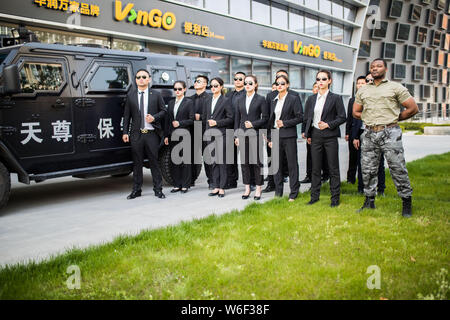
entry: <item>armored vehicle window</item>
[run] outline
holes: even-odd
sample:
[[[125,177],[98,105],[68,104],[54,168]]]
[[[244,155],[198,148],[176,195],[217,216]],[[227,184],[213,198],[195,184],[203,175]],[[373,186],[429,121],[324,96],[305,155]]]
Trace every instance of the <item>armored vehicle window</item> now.
[[[126,89],[129,83],[129,78],[128,71],[126,67],[100,66],[97,70],[94,76],[90,79],[89,86],[90,90],[95,91],[108,91],[117,89],[122,90]]]
[[[165,86],[172,86],[177,79],[177,75],[176,70],[152,69],[152,84],[158,86],[158,85]]]
[[[24,93],[32,93],[35,91],[57,91],[61,86],[64,82],[63,77],[63,72],[62,65],[57,63],[46,63],[30,62],[26,62],[23,66],[20,71],[20,78],[21,88]]]

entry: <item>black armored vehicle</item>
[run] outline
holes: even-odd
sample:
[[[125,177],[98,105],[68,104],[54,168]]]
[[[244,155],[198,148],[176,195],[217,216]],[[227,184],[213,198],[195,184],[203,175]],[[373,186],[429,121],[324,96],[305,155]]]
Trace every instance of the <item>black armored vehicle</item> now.
[[[82,178],[96,177],[106,175],[120,176],[132,173],[132,163],[130,145],[122,142],[123,116],[126,94],[134,83],[134,74],[141,68],[149,70],[152,75],[152,88],[160,90],[166,102],[173,96],[173,83],[177,80],[184,80],[190,88],[198,74],[204,74],[210,78],[218,75],[218,66],[214,60],[181,56],[157,54],[146,52],[132,52],[74,45],[46,44],[31,42],[0,48],[0,208],[8,202],[11,185],[10,173],[16,173],[20,182],[28,184],[32,181],[39,182],[52,178],[71,176]],[[170,182],[170,170],[166,164],[160,168],[166,181]],[[163,146],[160,163],[167,163],[170,152]]]

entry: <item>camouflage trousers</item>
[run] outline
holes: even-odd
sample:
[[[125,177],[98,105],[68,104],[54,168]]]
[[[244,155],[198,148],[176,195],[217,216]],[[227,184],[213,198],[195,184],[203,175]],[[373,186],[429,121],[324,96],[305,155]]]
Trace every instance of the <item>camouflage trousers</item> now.
[[[362,176],[364,184],[364,191],[365,195],[371,197],[376,195],[379,163],[381,154],[383,151],[394,183],[397,189],[398,195],[403,198],[411,196],[412,190],[405,161],[402,140],[402,132],[400,127],[396,126],[376,132],[366,129],[361,136],[361,162]]]

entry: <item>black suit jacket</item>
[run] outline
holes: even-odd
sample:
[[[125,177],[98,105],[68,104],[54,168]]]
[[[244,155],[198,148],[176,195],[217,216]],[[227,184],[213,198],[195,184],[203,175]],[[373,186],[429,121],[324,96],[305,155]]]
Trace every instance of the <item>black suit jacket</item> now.
[[[250,121],[252,124],[255,130],[266,127],[269,116],[269,108],[264,97],[255,93],[255,94],[250,104],[248,115],[246,108],[246,95],[240,97],[237,102],[237,109],[235,114],[234,129],[243,129],[244,131],[249,130],[245,126],[245,121]]]
[[[208,100],[211,96],[212,95],[205,91],[202,94],[198,95],[196,93],[189,97],[193,102],[194,108],[194,113],[203,114],[203,112],[205,108],[205,106]]]
[[[170,138],[171,134],[177,129],[182,128],[190,130],[193,125],[195,116],[193,101],[189,97],[184,97],[178,109],[176,117],[174,117],[174,108],[176,99],[170,100],[168,106],[166,119],[165,124],[164,136]],[[179,121],[179,127],[175,129],[172,124],[173,121]]]
[[[212,128],[216,128],[220,130],[224,135],[227,128],[232,128],[234,123],[232,107],[230,103],[229,99],[221,95],[218,100],[215,107],[213,114],[211,114],[211,110],[212,102],[213,97],[212,96],[207,100],[204,111],[202,117],[203,124],[206,130]],[[212,119],[216,121],[217,125],[213,127],[210,127],[208,121],[208,120]]]
[[[362,126],[362,121],[359,119],[354,118],[352,114],[354,101],[355,101],[355,97],[352,97],[349,102],[348,104],[347,115],[346,128],[346,132],[345,134],[349,136],[349,141],[352,142],[354,138],[355,139],[359,139],[360,135],[360,130]]]
[[[140,132],[141,116],[138,99],[138,92],[136,87],[132,87],[132,89],[128,92],[124,111],[123,134],[130,134],[130,139],[137,139],[141,133]],[[163,135],[164,118],[167,111],[162,97],[159,92],[149,88],[148,93],[148,103],[147,114],[151,114],[155,119],[151,124],[155,129],[158,134],[162,137]],[[130,118],[132,122],[130,129]]]
[[[328,123],[329,128],[321,130],[323,137],[340,137],[340,131],[339,126],[346,121],[346,116],[343,101],[341,96],[333,93],[329,91],[324,105],[321,117],[321,121]],[[306,137],[310,138],[312,129],[313,128],[314,110],[317,98],[317,93],[307,98],[306,107],[304,108],[308,110],[307,122],[305,129],[305,133]]]
[[[279,138],[290,138],[294,137],[297,138],[297,125],[302,122],[303,118],[303,107],[300,99],[298,94],[288,93],[285,97],[285,101],[283,107],[280,118],[283,122],[283,127],[279,131]],[[268,124],[267,128],[268,130],[268,139],[271,140],[271,130],[274,129],[275,121],[275,110],[278,99],[274,98],[271,103]]]

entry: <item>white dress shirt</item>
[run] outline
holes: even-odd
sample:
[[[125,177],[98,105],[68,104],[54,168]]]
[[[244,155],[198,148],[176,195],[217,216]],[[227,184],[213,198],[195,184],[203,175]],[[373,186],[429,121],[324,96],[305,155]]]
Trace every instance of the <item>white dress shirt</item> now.
[[[212,99],[211,112],[211,116],[213,115],[217,102],[221,96],[221,94],[219,94],[215,99],[213,95]]]
[[[318,129],[320,129],[318,124],[321,120],[321,118],[325,102],[326,101],[329,90],[327,90],[325,94],[321,95],[319,94],[321,93],[317,93],[317,97],[314,109],[313,126]]]
[[[139,107],[142,107],[139,105],[140,103],[140,92],[145,92],[143,93],[144,97],[144,115],[145,117],[148,113],[147,114],[148,108],[148,101],[149,89],[147,88],[146,90],[142,91],[138,89],[138,102]],[[154,128],[151,124],[146,121],[145,122],[145,129],[150,130],[154,130]]]
[[[277,102],[274,112],[275,114],[275,119],[274,128],[278,129],[277,124],[277,120],[280,120],[281,115],[285,100],[288,93],[286,93],[284,97],[281,100],[278,94],[276,98],[274,99],[278,101]]]
[[[247,115],[248,115],[251,102],[255,94],[253,91],[253,94],[250,96],[246,95],[246,109]]]
[[[177,100],[177,98],[174,105],[174,119],[176,119],[177,114],[179,107],[181,104],[184,98],[184,96],[182,96],[181,99]]]

